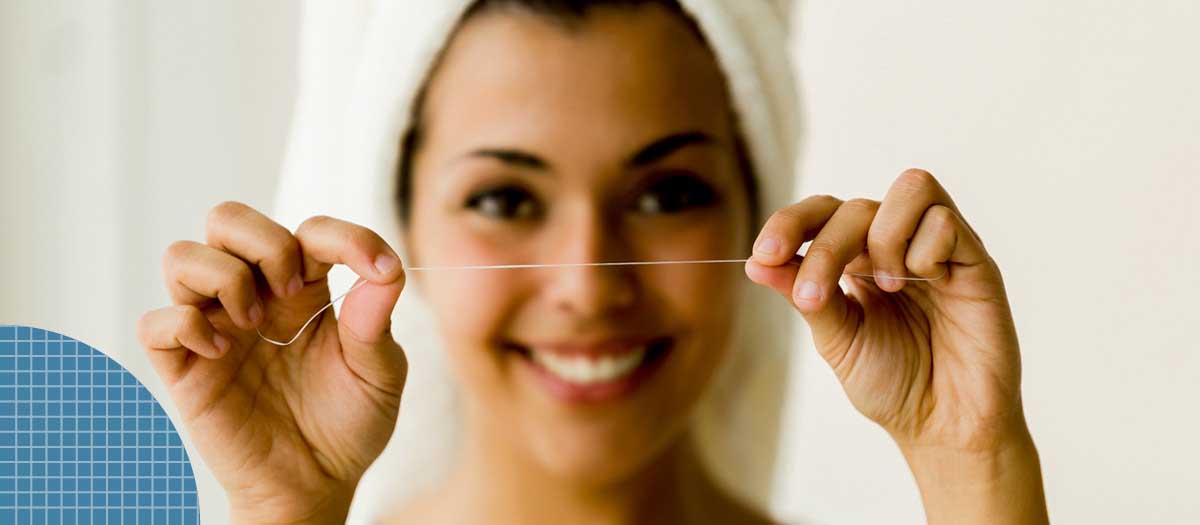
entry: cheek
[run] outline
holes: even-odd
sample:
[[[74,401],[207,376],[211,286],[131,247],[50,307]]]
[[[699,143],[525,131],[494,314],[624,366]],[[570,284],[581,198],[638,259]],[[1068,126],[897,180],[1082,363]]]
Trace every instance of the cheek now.
[[[742,263],[723,262],[645,266],[643,272],[643,282],[653,288],[648,296],[663,302],[661,308],[677,321],[695,331],[710,331],[721,327],[732,314],[737,298],[737,292],[746,280]],[[650,260],[692,260],[737,259],[745,257],[742,249],[743,225],[737,221],[730,221],[720,216],[698,219],[688,225],[674,225],[670,232],[656,232],[648,228],[637,234],[638,256]]]
[[[507,270],[432,270],[422,277],[429,299],[436,310],[446,337],[460,343],[469,342],[479,345],[487,343],[515,301],[515,288],[512,281],[506,278]],[[501,251],[490,243],[477,241],[466,235],[442,235],[425,247],[423,265],[434,266],[451,266],[489,264],[498,258]]]
[[[678,367],[671,376],[674,390],[688,390],[682,397],[689,398],[707,382],[703,380],[718,366],[730,343],[739,291],[743,285],[744,275],[741,264],[707,264],[703,265],[680,265],[674,267],[674,274],[658,279],[659,292],[668,306],[674,321],[685,327],[682,341],[684,345],[678,355]]]
[[[512,397],[509,374],[512,355],[499,346],[500,338],[506,337],[505,328],[520,307],[522,286],[514,270],[496,269],[492,270],[440,270],[427,272],[421,276],[423,294],[433,310],[444,345],[459,385],[468,393],[467,398],[503,404]],[[421,237],[421,266],[437,266],[484,265],[502,263],[512,256],[494,240],[447,220],[436,234]],[[511,409],[501,406],[492,406],[496,410],[507,412]]]
[[[656,308],[667,314],[667,318],[681,330],[681,346],[665,376],[664,397],[686,405],[695,401],[725,357],[730,346],[740,292],[747,283],[742,263],[708,263],[650,266],[645,282],[653,287],[652,296],[661,302]],[[649,257],[659,260],[743,259],[745,223],[720,215],[715,216],[695,221],[692,225],[678,227],[669,235],[665,233],[657,235],[658,239],[641,238]]]
[[[666,301],[673,317],[685,324],[696,337],[695,346],[697,350],[687,357],[695,362],[695,366],[706,367],[719,360],[728,341],[740,292],[748,284],[742,263],[706,263],[657,266],[652,281],[658,295]],[[654,252],[647,256],[660,260],[740,259],[746,257],[746,210],[741,206],[735,206],[718,213],[700,216],[686,225],[676,225],[671,232],[653,232],[651,236],[638,236],[645,252]]]

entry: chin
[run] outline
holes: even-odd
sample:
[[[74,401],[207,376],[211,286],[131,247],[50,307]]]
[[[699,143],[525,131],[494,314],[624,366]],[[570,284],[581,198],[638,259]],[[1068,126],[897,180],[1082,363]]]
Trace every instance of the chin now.
[[[525,441],[532,457],[542,468],[552,476],[574,484],[597,486],[618,484],[635,476],[657,461],[683,433],[677,428],[683,425],[664,421],[650,428],[622,428],[618,427],[600,428],[603,424],[582,425],[565,423],[569,428],[543,428]]]

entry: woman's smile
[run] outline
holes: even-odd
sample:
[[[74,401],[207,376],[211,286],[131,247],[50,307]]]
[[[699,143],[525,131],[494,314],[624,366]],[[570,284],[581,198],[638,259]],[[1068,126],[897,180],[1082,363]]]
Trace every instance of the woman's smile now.
[[[533,343],[526,345],[512,343],[506,346],[518,358],[518,369],[522,381],[534,383],[555,398],[568,403],[597,403],[630,397],[641,385],[652,379],[660,364],[667,359],[675,339],[669,336],[640,337],[611,337],[590,342],[580,339],[568,341]]]

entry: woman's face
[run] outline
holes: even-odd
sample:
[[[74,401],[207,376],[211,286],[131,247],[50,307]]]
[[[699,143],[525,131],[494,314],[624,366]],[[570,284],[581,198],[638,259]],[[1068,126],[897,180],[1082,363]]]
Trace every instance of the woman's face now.
[[[426,90],[421,144],[415,153],[406,249],[414,265],[474,265],[686,260],[743,257],[748,250],[748,194],[739,168],[724,79],[712,55],[678,16],[658,7],[594,9],[578,26],[569,27],[539,15],[506,10],[482,14],[467,21],[454,36]],[[433,306],[456,373],[464,389],[470,425],[553,475],[596,482],[619,479],[644,466],[685,430],[690,411],[727,350],[743,268],[738,264],[577,267],[421,272],[409,276]]]

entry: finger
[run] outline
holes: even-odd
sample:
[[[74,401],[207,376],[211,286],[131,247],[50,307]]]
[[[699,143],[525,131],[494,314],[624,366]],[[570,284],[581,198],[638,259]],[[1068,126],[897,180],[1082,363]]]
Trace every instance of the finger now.
[[[905,286],[905,280],[894,277],[907,277],[905,266],[905,254],[923,216],[927,209],[937,204],[958,211],[948,193],[928,171],[910,168],[898,176],[889,189],[870,228],[868,235],[868,247],[874,267],[876,285],[884,291],[897,292]]]
[[[206,317],[197,307],[190,305],[177,305],[147,312],[138,320],[137,331],[138,340],[147,351],[152,363],[167,383],[174,383],[181,375],[185,368],[187,356],[190,351],[211,359],[219,358],[228,352],[231,344],[230,339],[218,333]]]
[[[849,301],[838,284],[847,264],[859,257],[865,248],[868,229],[878,208],[878,202],[865,199],[854,199],[843,203],[809,246],[792,287],[792,303],[806,320],[818,349],[827,349],[828,342],[842,333],[845,323],[852,320]],[[823,351],[822,355],[829,359],[833,359]]]
[[[344,356],[348,367],[364,380],[387,393],[399,396],[403,390],[407,373],[407,361],[403,351],[391,333],[391,316],[406,280],[402,272],[397,280],[382,284],[368,282],[353,291],[347,296],[339,313],[338,328]]]
[[[952,264],[967,268],[976,267],[988,261],[989,256],[958,213],[946,206],[936,205],[926,211],[905,257],[905,265],[908,270],[921,277],[932,278],[947,276]]]
[[[862,293],[866,291],[879,290],[875,283],[873,265],[871,261],[869,252],[864,251],[847,264],[843,272],[844,280],[848,287],[844,293],[850,300],[861,304],[869,297]]]
[[[838,283],[848,264],[860,256],[866,246],[867,233],[880,204],[875,201],[864,199],[853,199],[842,204],[817,235],[805,255],[792,289],[794,303],[801,312],[823,317],[827,315],[837,315],[842,305],[838,304],[844,299]],[[820,315],[826,307],[832,307],[827,314]]]
[[[793,288],[799,267],[803,260],[803,256],[796,256],[786,264],[778,266],[766,266],[752,259],[745,263],[745,274],[755,283],[769,287],[779,293],[787,300],[791,302]],[[861,253],[845,267],[844,275],[852,275],[865,279],[872,275],[872,265],[868,252]]]
[[[345,221],[325,216],[315,216],[304,221],[297,230],[295,236],[301,246],[303,281],[309,282],[323,278],[334,263],[348,265],[356,274],[378,284],[392,283],[404,276],[399,257],[378,234],[365,227]]]
[[[263,307],[258,296],[253,272],[246,261],[213,247],[191,241],[177,241],[168,247],[163,263],[168,290],[175,304],[200,306],[214,298],[218,299],[238,327],[247,330],[255,328],[263,320]]]
[[[844,269],[845,274],[867,279],[874,274],[874,267],[869,252],[864,251],[854,258]]]
[[[834,213],[843,202],[839,199],[825,194],[807,198],[797,203],[776,211],[767,221],[755,242],[752,258],[761,265],[778,266],[787,263],[805,241],[815,236],[824,224]]]
[[[766,286],[778,293],[791,303],[791,290],[800,265],[792,264],[786,264],[778,266],[770,266],[762,264],[752,258],[745,263],[744,270],[748,278],[755,283]]]
[[[213,247],[230,253],[244,260],[260,270],[267,281],[273,294],[285,298],[295,295],[302,286],[300,247],[294,236],[285,228],[256,210],[242,203],[230,201],[217,205],[210,211],[206,227],[206,242]]]

